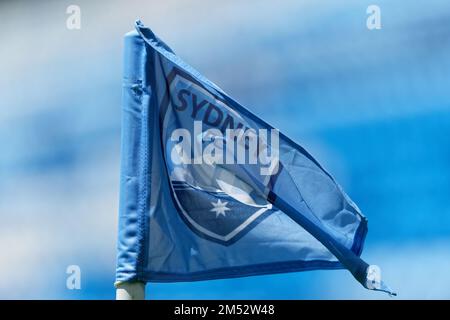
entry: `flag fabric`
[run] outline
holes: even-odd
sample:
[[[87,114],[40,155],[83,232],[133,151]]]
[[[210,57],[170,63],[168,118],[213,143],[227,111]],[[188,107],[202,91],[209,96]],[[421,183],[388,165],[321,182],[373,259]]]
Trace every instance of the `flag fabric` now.
[[[221,89],[183,61],[148,28],[138,21],[135,30],[125,35],[124,62],[119,230],[116,283],[129,281],[158,282],[191,281],[309,270],[347,268],[366,288],[383,290],[379,283],[378,270],[372,268],[360,258],[367,230],[367,220],[329,173],[303,148],[236,102]]]

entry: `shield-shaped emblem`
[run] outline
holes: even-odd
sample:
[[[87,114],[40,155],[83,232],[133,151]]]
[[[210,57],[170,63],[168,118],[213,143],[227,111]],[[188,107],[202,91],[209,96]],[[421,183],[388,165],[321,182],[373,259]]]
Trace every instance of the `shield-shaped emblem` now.
[[[169,182],[178,212],[187,225],[198,235],[224,245],[232,244],[249,231],[272,212],[272,206],[261,192],[237,173],[243,171],[242,166],[232,162],[205,161],[204,149],[221,146],[229,142],[221,135],[226,129],[249,128],[250,124],[221,98],[219,93],[215,94],[205,88],[192,77],[175,68],[168,77],[166,93],[160,107],[160,123],[162,130],[162,141],[166,165],[169,176]],[[247,170],[256,170],[255,165]],[[215,148],[213,154],[218,152],[219,148]]]

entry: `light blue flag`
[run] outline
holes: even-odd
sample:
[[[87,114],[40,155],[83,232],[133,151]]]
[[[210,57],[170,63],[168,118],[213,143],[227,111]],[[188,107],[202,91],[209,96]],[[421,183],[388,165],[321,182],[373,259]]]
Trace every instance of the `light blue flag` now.
[[[191,281],[318,269],[348,269],[365,288],[391,292],[380,280],[380,269],[376,266],[370,266],[360,258],[367,229],[367,220],[332,177],[306,150],[237,103],[222,90],[176,56],[173,51],[152,32],[138,21],[135,30],[125,36],[123,94],[122,148],[118,253],[116,283],[131,281],[156,282]]]

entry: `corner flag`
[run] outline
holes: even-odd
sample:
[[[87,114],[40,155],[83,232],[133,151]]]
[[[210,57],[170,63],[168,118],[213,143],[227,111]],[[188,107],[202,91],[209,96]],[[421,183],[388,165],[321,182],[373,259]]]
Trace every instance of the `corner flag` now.
[[[369,289],[391,292],[381,281],[378,267],[369,265],[360,258],[367,229],[367,220],[332,177],[306,150],[240,105],[222,90],[184,62],[148,28],[138,21],[135,30],[125,35],[119,231],[116,283],[136,281],[155,282],[192,281],[319,269],[347,268],[363,286]]]

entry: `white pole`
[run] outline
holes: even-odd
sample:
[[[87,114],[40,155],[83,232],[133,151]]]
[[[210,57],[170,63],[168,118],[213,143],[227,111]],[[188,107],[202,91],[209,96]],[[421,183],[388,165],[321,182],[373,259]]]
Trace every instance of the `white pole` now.
[[[124,283],[117,284],[116,287],[116,300],[144,300],[145,298],[145,283],[141,282],[122,282]]]

